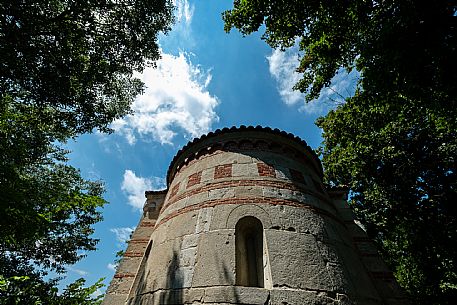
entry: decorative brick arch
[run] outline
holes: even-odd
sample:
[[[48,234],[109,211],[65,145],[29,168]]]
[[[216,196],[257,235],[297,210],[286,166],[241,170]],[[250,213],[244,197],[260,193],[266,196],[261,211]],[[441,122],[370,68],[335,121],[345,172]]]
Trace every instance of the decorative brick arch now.
[[[269,214],[265,210],[264,208],[258,205],[250,204],[241,205],[234,207],[227,217],[225,228],[228,229],[234,229],[238,221],[242,218],[246,216],[251,216],[259,219],[262,224],[263,228],[267,228],[271,227],[271,222]]]

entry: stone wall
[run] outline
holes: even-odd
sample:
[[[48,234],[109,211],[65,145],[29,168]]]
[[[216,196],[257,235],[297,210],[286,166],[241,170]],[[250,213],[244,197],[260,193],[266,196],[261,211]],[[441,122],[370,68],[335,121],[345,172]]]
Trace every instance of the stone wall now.
[[[135,271],[136,280],[132,277],[129,289],[111,285],[107,297],[120,290],[127,304],[264,304],[277,305],[298,304],[403,304],[404,300],[391,274],[380,259],[372,243],[355,223],[341,190],[327,190],[322,183],[322,169],[318,159],[309,148],[298,139],[276,131],[252,128],[224,130],[191,143],[175,156],[168,174],[168,191],[150,233],[150,251],[141,250],[144,255],[126,268]],[[263,284],[258,287],[236,286],[237,254],[235,229],[239,220],[249,215],[259,220],[263,229],[262,246]],[[122,271],[124,260],[116,275],[130,273]]]

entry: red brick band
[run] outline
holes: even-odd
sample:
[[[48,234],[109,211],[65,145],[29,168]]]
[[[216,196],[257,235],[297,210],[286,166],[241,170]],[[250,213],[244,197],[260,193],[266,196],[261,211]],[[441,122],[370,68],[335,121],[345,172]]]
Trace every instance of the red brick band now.
[[[179,189],[180,183],[181,182],[176,183],[175,187],[174,185],[171,191],[170,198],[171,198],[177,194]]]
[[[237,142],[233,141],[226,142],[223,148],[221,145],[209,147],[204,147],[195,154],[190,155],[182,161],[182,163],[176,165],[176,169],[172,176],[169,176],[169,181],[173,180],[176,173],[183,170],[183,169],[203,160],[206,158],[222,153],[231,152],[241,153],[245,151],[255,152],[253,151],[267,152],[276,154],[285,155],[299,163],[311,168],[321,175],[322,173],[322,168],[314,162],[303,157],[303,152],[293,149],[283,149],[283,145],[273,142],[268,143],[261,140],[256,142],[251,145],[246,145],[246,140]]]
[[[135,274],[133,273],[116,273],[114,276],[114,278],[122,278],[131,277],[131,278],[135,277]]]
[[[137,251],[127,251],[124,253],[124,257],[143,257],[144,253],[144,251],[141,252]]]
[[[132,239],[127,242],[129,243],[148,243],[149,241],[149,239]]]
[[[218,165],[215,167],[214,174],[214,179],[227,178],[232,176],[232,165],[231,163],[229,164]]]
[[[245,197],[243,198],[231,198],[219,199],[207,200],[193,205],[187,206],[171,213],[166,216],[158,222],[154,229],[154,231],[160,226],[164,223],[173,218],[186,213],[205,208],[218,206],[219,205],[228,205],[226,204],[235,205],[254,204],[273,205],[280,205],[289,206],[311,210],[316,213],[322,215],[327,216],[338,222],[342,225],[346,227],[345,223],[340,220],[339,218],[325,210],[309,205],[304,204],[301,202],[295,200],[291,200],[283,199],[272,197]]]
[[[198,172],[193,174],[189,176],[187,186],[186,188],[188,188],[200,183],[201,179],[202,171],[200,171]]]
[[[188,191],[186,191],[173,198],[170,197],[166,203],[162,208],[162,212],[170,206],[176,202],[185,198],[193,196],[207,191],[228,188],[232,188],[242,186],[258,186],[267,187],[297,191],[307,194],[311,195],[321,200],[328,205],[334,210],[334,205],[326,198],[318,193],[314,192],[310,190],[299,187],[292,183],[274,180],[231,180],[229,181],[224,181],[216,182],[206,185],[198,187]]]
[[[264,177],[270,177],[274,178],[276,177],[276,173],[274,167],[265,163],[257,163],[257,167],[259,176]]]
[[[139,226],[142,227],[154,227],[155,225],[155,221],[151,222],[141,222]]]

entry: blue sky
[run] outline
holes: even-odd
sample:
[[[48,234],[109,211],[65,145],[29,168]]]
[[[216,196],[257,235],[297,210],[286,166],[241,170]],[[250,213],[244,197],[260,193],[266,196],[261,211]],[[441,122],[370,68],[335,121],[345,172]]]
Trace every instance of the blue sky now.
[[[165,189],[165,176],[170,162],[177,151],[191,139],[218,128],[243,125],[262,125],[287,131],[301,137],[313,148],[317,148],[321,141],[321,131],[313,124],[316,118],[323,115],[345,96],[353,93],[357,76],[356,71],[348,75],[343,72],[335,76],[331,87],[322,91],[319,100],[306,104],[303,94],[290,90],[299,77],[294,71],[297,64],[298,49],[292,49],[285,52],[273,50],[260,38],[261,32],[244,38],[234,29],[229,35],[223,31],[222,12],[231,8],[231,1],[193,0],[175,0],[177,24],[167,36],[160,36],[159,42],[162,50],[162,57],[156,69],[147,68],[143,73],[138,75],[146,84],[145,94],[137,98],[132,106],[135,115],[128,116],[113,123],[114,133],[110,135],[96,133],[79,137],[76,141],[69,144],[71,165],[80,168],[84,178],[104,180],[106,187],[105,199],[110,202],[103,210],[104,221],[96,225],[95,237],[100,239],[97,251],[91,252],[77,264],[69,267],[64,283],[68,283],[80,277],[86,278],[89,284],[104,276],[107,286],[114,273],[115,253],[126,246],[125,241],[138,222],[144,199],[144,191]]]

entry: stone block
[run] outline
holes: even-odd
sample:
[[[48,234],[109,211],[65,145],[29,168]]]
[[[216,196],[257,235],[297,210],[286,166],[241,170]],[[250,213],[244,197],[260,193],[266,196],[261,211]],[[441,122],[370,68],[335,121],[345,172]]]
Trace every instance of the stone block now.
[[[232,211],[236,206],[234,205],[218,205],[214,207],[211,224],[210,227],[210,231],[218,230],[227,228],[226,226],[228,217]]]
[[[341,259],[341,265],[344,269],[343,270],[345,276],[348,280],[349,285],[348,289],[351,289],[350,294],[357,295],[357,298],[378,298],[378,294],[376,291],[372,281],[367,273],[366,268],[362,264],[357,255],[352,247],[345,246],[340,244],[336,244],[337,251],[338,255]]]
[[[136,273],[142,259],[142,257],[124,257],[118,267],[117,270],[118,273]]]
[[[202,203],[203,202],[208,200],[208,193],[206,192],[201,192],[190,196],[186,199],[186,206],[190,206]]]
[[[235,190],[232,188],[224,188],[220,189],[216,189],[208,191],[208,198],[209,200],[220,199],[231,198],[235,197]]]
[[[106,294],[103,300],[102,305],[125,305],[126,299],[127,299],[127,295],[125,294]]]
[[[202,170],[201,183],[204,184],[205,184],[210,181],[213,181],[214,173],[214,167],[212,168],[206,168]]]
[[[189,235],[183,236],[181,248],[184,249],[192,248],[196,246],[197,248],[199,235],[195,234],[193,234]]]
[[[113,278],[107,291],[107,294],[123,294],[125,295],[124,300],[126,299],[127,294],[128,294],[133,283],[133,277],[119,277],[119,273],[116,273],[115,278]]]
[[[334,244],[317,240],[316,242],[319,254],[321,255],[323,259],[326,263],[330,263],[337,264],[341,262],[341,260],[338,255],[337,250]]]
[[[324,305],[344,305],[338,302],[334,299],[327,296],[323,293],[319,294],[319,293],[315,291],[310,291],[293,289],[273,289],[270,294],[270,301],[269,305],[317,305],[315,304]]]
[[[177,289],[188,288],[192,286],[192,279],[194,272],[194,267],[184,266],[179,266],[179,267],[175,269],[172,273],[169,274],[169,278],[168,279],[170,284],[169,285],[170,288]]]
[[[258,186],[240,186],[234,188],[235,192],[235,197],[239,198],[250,197],[261,197],[263,192],[262,187]]]
[[[234,230],[219,230],[217,231],[211,231],[201,235],[198,246],[196,263],[192,286],[195,287],[200,287],[226,285],[235,285],[235,243]]]
[[[322,236],[324,232],[325,222],[322,216],[309,209],[286,206],[269,206],[265,208],[268,213],[272,217],[271,223],[272,225],[266,228],[276,228],[284,230],[294,230],[299,233],[307,233],[312,234],[316,236]]]
[[[195,233],[197,234],[203,232],[208,232],[211,225],[213,210],[213,208],[206,208],[198,210],[198,214],[197,221],[195,228]]]
[[[249,163],[252,159],[247,156],[243,157],[245,155],[235,152],[226,152],[224,153],[215,155],[213,163],[210,165],[215,166],[222,164],[246,163]]]
[[[132,235],[132,239],[149,239],[153,231],[153,227],[137,227]]]
[[[326,265],[322,257],[319,252],[314,235],[278,230],[265,230],[267,244],[269,251],[273,287],[280,286],[285,286],[295,288],[306,288],[318,290],[330,290],[332,286],[330,277],[326,269]]]
[[[217,287],[209,287],[205,289],[205,294],[203,300],[204,304],[211,303],[218,303],[240,304],[263,305],[267,303],[269,296],[269,290],[261,288],[253,287],[231,286],[233,287],[222,286]]]
[[[257,165],[254,163],[242,163],[238,164],[233,164],[232,171],[232,176],[235,177],[257,177],[259,176],[257,168]]]
[[[189,199],[186,197],[185,197],[173,203],[169,206],[168,206],[166,210],[162,212],[162,215],[166,216],[174,213],[187,206],[188,204]]]
[[[151,252],[147,263],[145,275],[146,281],[145,279],[146,286],[144,289],[143,293],[154,291],[155,287],[169,288],[178,286],[177,279],[182,279],[181,275],[177,274],[177,271],[180,267],[179,260],[181,245],[181,239],[176,239],[174,240],[169,240],[159,245],[155,245]]]
[[[186,235],[193,234],[197,225],[197,216],[200,212],[196,210],[195,211],[191,211],[180,214],[172,218],[167,221],[169,229],[165,232],[167,240],[171,240]],[[181,225],[185,223],[187,225]]]
[[[179,264],[180,266],[191,267],[189,266],[193,267],[195,263],[196,257],[196,247],[192,247],[194,248],[181,249],[179,259]]]
[[[161,244],[167,240],[167,234],[166,234],[168,227],[170,223],[168,222],[164,222],[166,223],[163,223],[158,227],[156,229],[153,233],[151,237],[151,238],[153,241],[153,247],[157,246],[157,245]]]

